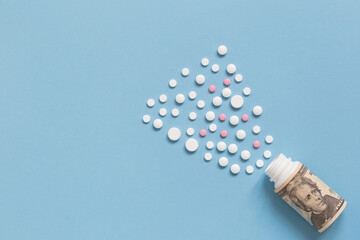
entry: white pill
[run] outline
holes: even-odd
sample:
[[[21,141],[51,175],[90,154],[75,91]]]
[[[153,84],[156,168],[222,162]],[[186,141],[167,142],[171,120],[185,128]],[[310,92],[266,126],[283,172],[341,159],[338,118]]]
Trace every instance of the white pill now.
[[[188,136],[192,136],[194,133],[194,129],[192,128],[188,128],[187,130],[187,134]]]
[[[265,151],[264,152],[264,156],[267,160],[268,159],[270,158],[272,154],[271,151],[267,150]]]
[[[147,104],[148,107],[153,107],[155,104],[155,100],[153,99],[148,99]]]
[[[197,114],[195,112],[191,112],[189,115],[189,119],[191,120],[195,120],[197,118]]]
[[[235,79],[236,82],[239,83],[243,80],[243,76],[240,74],[236,74]]]
[[[221,105],[222,104],[222,100],[221,97],[217,96],[213,98],[213,105],[217,107]]]
[[[229,98],[231,96],[232,92],[230,88],[224,88],[222,91],[222,96],[225,98]]]
[[[207,121],[211,121],[210,122],[214,120],[215,118],[215,113],[212,111],[208,111],[205,116]]]
[[[217,143],[217,150],[221,152],[225,151],[226,147],[227,147],[225,142],[221,141]]]
[[[230,117],[230,124],[234,126],[236,126],[239,122],[239,117],[235,115],[234,115]]]
[[[220,157],[219,161],[219,165],[222,167],[226,167],[228,164],[228,159],[225,157]]]
[[[168,111],[164,108],[161,108],[159,111],[159,115],[163,117],[166,116],[167,112]]]
[[[245,87],[243,90],[243,94],[246,96],[250,95],[251,93],[251,89],[249,87]]]
[[[178,128],[174,127],[172,129],[171,127],[168,131],[168,137],[171,141],[175,141],[179,140],[181,136],[181,132]]]
[[[178,82],[174,79],[171,79],[169,82],[169,86],[172,88],[176,87],[177,83]]]
[[[211,69],[213,69],[211,70],[215,73],[219,71],[219,65],[217,64],[213,64]]]
[[[233,174],[238,174],[240,171],[240,166],[238,164],[234,164],[230,167],[232,168],[230,169]]]
[[[205,153],[204,158],[206,161],[210,161],[212,158],[212,154],[210,153]]]
[[[159,129],[163,126],[163,123],[161,119],[155,119],[153,122],[153,124],[154,128]]]
[[[247,150],[243,150],[241,153],[241,158],[244,160],[248,160],[249,159],[251,155],[249,151]]]
[[[203,58],[201,61],[202,66],[206,67],[207,66],[209,65],[209,59],[207,58]]]
[[[210,141],[209,140],[206,144],[206,148],[210,150],[214,148],[214,142]]]
[[[204,84],[205,80],[205,76],[201,74],[198,74],[195,79],[196,83],[200,85]]]
[[[234,154],[238,151],[238,148],[236,144],[230,144],[228,147],[228,149],[229,153]]]
[[[159,100],[161,103],[165,103],[167,100],[167,96],[164,94],[163,94],[159,96]]]
[[[215,132],[217,129],[217,128],[216,124],[211,124],[209,125],[209,129],[211,132]]]
[[[173,109],[172,109],[171,113],[173,117],[177,117],[179,114],[179,109],[175,108]]]
[[[234,74],[236,71],[236,66],[233,64],[229,64],[227,67],[227,72],[230,74]]]
[[[243,130],[238,130],[236,134],[236,136],[239,140],[243,140],[246,136],[246,132]]]
[[[271,135],[267,135],[269,136],[266,136],[265,141],[267,144],[271,144],[273,141],[273,137]]]
[[[224,56],[227,52],[227,47],[224,45],[220,45],[218,48],[218,54],[222,56]]]
[[[254,172],[254,168],[252,166],[248,166],[246,167],[246,171],[248,174],[252,174]]]
[[[243,98],[239,95],[234,95],[231,99],[231,106],[236,109],[241,108],[243,106],[244,102]]]
[[[185,100],[185,96],[182,94],[177,94],[176,97],[176,101],[178,104],[182,104]]]
[[[197,107],[200,109],[204,108],[205,106],[205,102],[203,100],[199,100],[197,103]]]
[[[256,116],[260,116],[262,114],[263,110],[261,106],[254,106],[253,110],[253,114]]]
[[[188,76],[190,72],[191,71],[187,68],[183,68],[181,72],[184,77]]]
[[[187,140],[185,144],[185,146],[187,151],[192,152],[196,151],[198,148],[198,141],[195,139],[193,138],[191,138]]]
[[[255,125],[252,130],[253,130],[254,135],[255,134],[259,134],[261,130],[260,126],[256,125]]]
[[[192,100],[196,98],[197,94],[195,91],[190,91],[188,96],[190,97],[188,98]]]
[[[264,166],[264,161],[260,159],[256,161],[256,165],[259,169],[260,168]]]
[[[143,122],[145,123],[149,123],[151,119],[152,118],[148,115],[144,115],[142,119]]]

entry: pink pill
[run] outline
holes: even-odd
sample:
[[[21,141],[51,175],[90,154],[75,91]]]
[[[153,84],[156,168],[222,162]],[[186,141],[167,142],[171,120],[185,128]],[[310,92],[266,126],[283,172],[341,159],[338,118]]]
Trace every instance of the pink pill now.
[[[226,119],[226,115],[225,114],[221,114],[220,113],[219,118],[221,121],[225,121]]]
[[[227,78],[227,79],[224,80],[224,85],[229,86],[231,82],[231,80]]]
[[[247,114],[243,114],[242,117],[242,121],[246,122],[247,120],[248,122],[249,116]]]
[[[223,136],[223,138],[227,137],[227,131],[226,130],[222,130],[220,134],[222,138]]]
[[[209,90],[211,93],[215,92],[216,88],[214,85],[210,85],[212,86],[209,86]]]
[[[255,148],[259,148],[260,146],[260,142],[256,140],[255,142],[254,140],[253,147]]]
[[[203,130],[200,130],[200,136],[204,137],[205,135],[206,137],[207,131],[205,129],[201,129]]]

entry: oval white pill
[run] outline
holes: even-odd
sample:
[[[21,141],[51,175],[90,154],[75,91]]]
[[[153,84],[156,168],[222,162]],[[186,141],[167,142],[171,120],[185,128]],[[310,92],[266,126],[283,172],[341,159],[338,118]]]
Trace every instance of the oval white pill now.
[[[229,64],[227,67],[227,72],[230,74],[234,74],[236,71],[236,66],[233,64]]]
[[[219,165],[222,167],[226,167],[228,164],[228,159],[225,157],[220,157],[219,161]]]
[[[206,148],[210,150],[214,148],[214,142],[210,141],[209,140],[206,144]]]
[[[176,101],[179,105],[180,104],[184,103],[185,99],[185,96],[182,94],[177,94],[176,97]]]
[[[213,69],[211,70],[215,73],[219,71],[219,65],[217,64],[213,64],[211,69]]]
[[[217,107],[221,105],[222,103],[222,99],[218,96],[217,96],[213,98],[213,105]]]
[[[188,76],[190,72],[191,71],[187,68],[183,68],[181,72],[184,77]]]
[[[243,150],[241,153],[241,158],[244,160],[248,160],[249,159],[251,155],[249,151],[247,150]]]
[[[253,110],[253,114],[256,116],[260,116],[262,114],[263,110],[261,106],[254,106]]]
[[[175,141],[179,140],[181,136],[181,132],[178,128],[174,127],[172,129],[171,127],[168,131],[168,137],[171,141]]]
[[[260,126],[256,125],[253,127],[253,133],[255,134],[259,134],[261,130]]]
[[[227,52],[227,47],[224,45],[220,45],[218,48],[218,54],[222,56],[224,56]]]
[[[239,83],[243,80],[243,76],[240,74],[236,74],[235,79],[236,82]]]
[[[238,148],[236,144],[230,144],[228,147],[228,149],[229,153],[234,154],[238,151]]]
[[[225,98],[229,98],[231,96],[232,92],[230,88],[224,88],[222,91],[222,96]]]
[[[159,100],[161,103],[165,103],[167,100],[167,96],[164,94],[163,94],[159,96]]]
[[[178,82],[174,79],[171,79],[169,82],[169,86],[172,88],[176,87],[177,83]]]
[[[155,100],[153,99],[148,99],[147,104],[148,107],[153,107],[155,104]]]
[[[260,159],[256,161],[256,166],[259,168],[263,167],[264,163],[264,161]]]
[[[271,144],[273,141],[273,137],[271,135],[267,135],[269,136],[266,136],[265,141],[267,144]]]
[[[192,136],[194,133],[194,129],[192,128],[188,128],[187,130],[187,134],[188,136]]]
[[[210,122],[214,120],[215,118],[215,113],[212,111],[208,111],[205,116],[207,121],[211,121]]]
[[[271,155],[271,151],[267,150],[265,151],[264,152],[264,156],[267,160],[268,159],[270,158],[272,154]]]
[[[254,168],[252,166],[248,166],[246,167],[246,171],[248,174],[252,174],[254,172]]]
[[[217,128],[216,124],[211,124],[209,125],[209,129],[211,132],[215,132],[217,129]]]
[[[250,95],[251,91],[252,90],[248,87],[245,87],[243,90],[243,94],[246,96]]]
[[[243,106],[244,102],[243,98],[239,95],[234,95],[231,99],[231,106],[236,109],[241,108]]]
[[[196,83],[200,85],[204,84],[205,80],[205,76],[201,74],[198,74],[195,79]]]
[[[164,108],[161,108],[159,111],[159,115],[163,117],[166,116],[167,112],[168,111]]]
[[[154,128],[159,129],[163,126],[163,123],[161,119],[155,119],[153,122],[153,124]]]
[[[207,58],[203,58],[201,61],[202,66],[206,67],[207,66],[209,65],[209,59]]]
[[[195,112],[191,112],[189,115],[189,119],[191,120],[195,120],[197,118],[197,114]]]
[[[192,152],[196,151],[198,148],[198,141],[196,139],[192,138],[191,138],[187,140],[185,144],[185,147],[187,151]]]
[[[221,152],[225,151],[226,147],[227,147],[225,142],[221,141],[217,143],[217,150]]]
[[[234,126],[236,126],[239,122],[239,117],[235,115],[234,115],[230,117],[230,124]]]
[[[175,108],[173,109],[172,109],[171,113],[173,117],[177,117],[179,114],[179,109]]]
[[[206,161],[210,161],[212,158],[212,154],[210,153],[205,153],[204,158]]]
[[[239,140],[243,140],[246,136],[246,132],[243,130],[238,130],[236,134],[236,136]]]
[[[200,109],[204,108],[205,106],[205,102],[203,100],[199,100],[197,103],[197,107]]]
[[[195,99],[197,95],[195,91],[190,91],[188,96],[190,97],[188,98],[192,100]]]
[[[240,166],[238,164],[234,164],[230,167],[232,168],[230,169],[233,174],[238,174],[240,171]]]
[[[151,119],[152,118],[148,115],[144,115],[142,119],[143,122],[145,123],[149,123]]]

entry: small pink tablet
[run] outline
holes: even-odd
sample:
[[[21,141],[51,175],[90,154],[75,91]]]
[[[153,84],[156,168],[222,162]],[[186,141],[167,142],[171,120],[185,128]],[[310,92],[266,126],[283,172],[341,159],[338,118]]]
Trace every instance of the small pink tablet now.
[[[214,85],[210,85],[212,86],[209,86],[209,92],[213,93],[214,91],[215,93],[216,87]]]
[[[224,114],[220,114],[219,117],[220,121],[225,121],[226,119],[226,115]]]
[[[255,142],[254,140],[253,147],[255,148],[259,148],[260,146],[260,142],[256,140]]]
[[[227,137],[227,131],[226,130],[222,130],[220,134],[222,138],[223,136],[223,138]]]
[[[242,117],[242,121],[246,122],[247,120],[248,122],[249,116],[247,114],[243,114]]]
[[[200,136],[204,137],[205,135],[206,137],[207,131],[205,129],[201,129],[203,130],[200,130]]]
[[[229,86],[231,82],[231,80],[227,78],[224,80],[224,85]]]

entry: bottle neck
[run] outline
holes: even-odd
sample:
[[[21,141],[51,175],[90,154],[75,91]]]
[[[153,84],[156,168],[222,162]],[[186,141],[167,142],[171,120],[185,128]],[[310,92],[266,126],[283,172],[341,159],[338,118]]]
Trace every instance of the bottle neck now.
[[[294,163],[291,159],[292,158],[288,158],[283,154],[281,153],[275,158],[267,168],[264,172],[270,177],[270,181],[274,182],[274,186],[275,190],[277,188],[288,179],[300,163],[300,162],[295,161]]]

